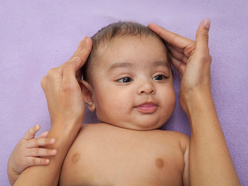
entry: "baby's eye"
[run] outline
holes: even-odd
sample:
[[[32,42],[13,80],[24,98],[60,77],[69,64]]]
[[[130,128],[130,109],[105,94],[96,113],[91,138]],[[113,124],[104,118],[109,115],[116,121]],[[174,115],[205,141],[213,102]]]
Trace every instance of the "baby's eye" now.
[[[157,76],[153,77],[153,81],[154,80],[158,81],[168,79],[168,77],[164,75],[155,75]]]
[[[127,77],[123,77],[123,78],[116,80],[119,82],[124,83],[128,83],[134,80],[131,79],[133,78]]]

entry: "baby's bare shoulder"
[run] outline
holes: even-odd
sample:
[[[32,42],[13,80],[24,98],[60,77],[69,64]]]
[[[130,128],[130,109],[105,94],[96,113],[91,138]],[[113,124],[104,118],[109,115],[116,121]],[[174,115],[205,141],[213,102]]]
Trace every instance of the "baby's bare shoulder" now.
[[[168,141],[169,139],[173,144],[173,142],[178,143],[182,146],[181,147],[183,150],[184,151],[188,148],[190,141],[190,137],[187,135],[183,133],[175,131],[159,130],[156,131],[160,134],[161,138],[162,138]]]
[[[183,133],[176,131],[163,130],[158,129],[154,131],[157,131],[162,134],[167,135],[168,135],[181,138],[189,138],[189,136]]]

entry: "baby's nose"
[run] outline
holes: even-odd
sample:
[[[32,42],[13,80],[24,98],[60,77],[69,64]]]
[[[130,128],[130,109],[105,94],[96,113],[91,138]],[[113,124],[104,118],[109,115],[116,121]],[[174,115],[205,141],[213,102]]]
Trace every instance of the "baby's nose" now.
[[[141,82],[137,90],[137,94],[139,95],[146,94],[155,94],[156,92],[156,90],[154,86],[152,81],[144,81],[142,82]]]

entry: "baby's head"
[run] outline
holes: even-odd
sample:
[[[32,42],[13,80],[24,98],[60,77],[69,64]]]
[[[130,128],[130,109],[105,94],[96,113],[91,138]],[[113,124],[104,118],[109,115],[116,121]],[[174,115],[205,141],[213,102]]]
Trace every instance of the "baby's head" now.
[[[147,27],[134,22],[120,22],[111,24],[97,32],[92,38],[93,42],[93,47],[90,55],[86,63],[83,68],[83,74],[85,89],[84,94],[85,98],[85,102],[91,111],[95,111],[99,121],[121,127],[136,130],[149,130],[161,127],[169,118],[173,112],[175,105],[175,96],[172,73],[167,54],[167,50],[163,42],[160,37]]]

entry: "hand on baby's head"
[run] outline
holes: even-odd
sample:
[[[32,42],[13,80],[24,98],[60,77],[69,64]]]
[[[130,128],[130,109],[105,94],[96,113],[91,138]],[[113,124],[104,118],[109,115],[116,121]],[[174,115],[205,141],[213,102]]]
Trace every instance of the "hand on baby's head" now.
[[[159,26],[155,24],[149,24],[149,27],[167,42],[169,53],[172,63],[175,68],[179,73],[181,81],[180,92],[180,103],[184,111],[188,114],[188,105],[192,103],[195,99],[196,94],[201,95],[211,95],[210,80],[210,73],[211,57],[209,53],[208,42],[210,23],[210,19],[206,19],[201,22],[198,28],[196,35],[196,41],[191,40],[174,33],[170,32]]]

